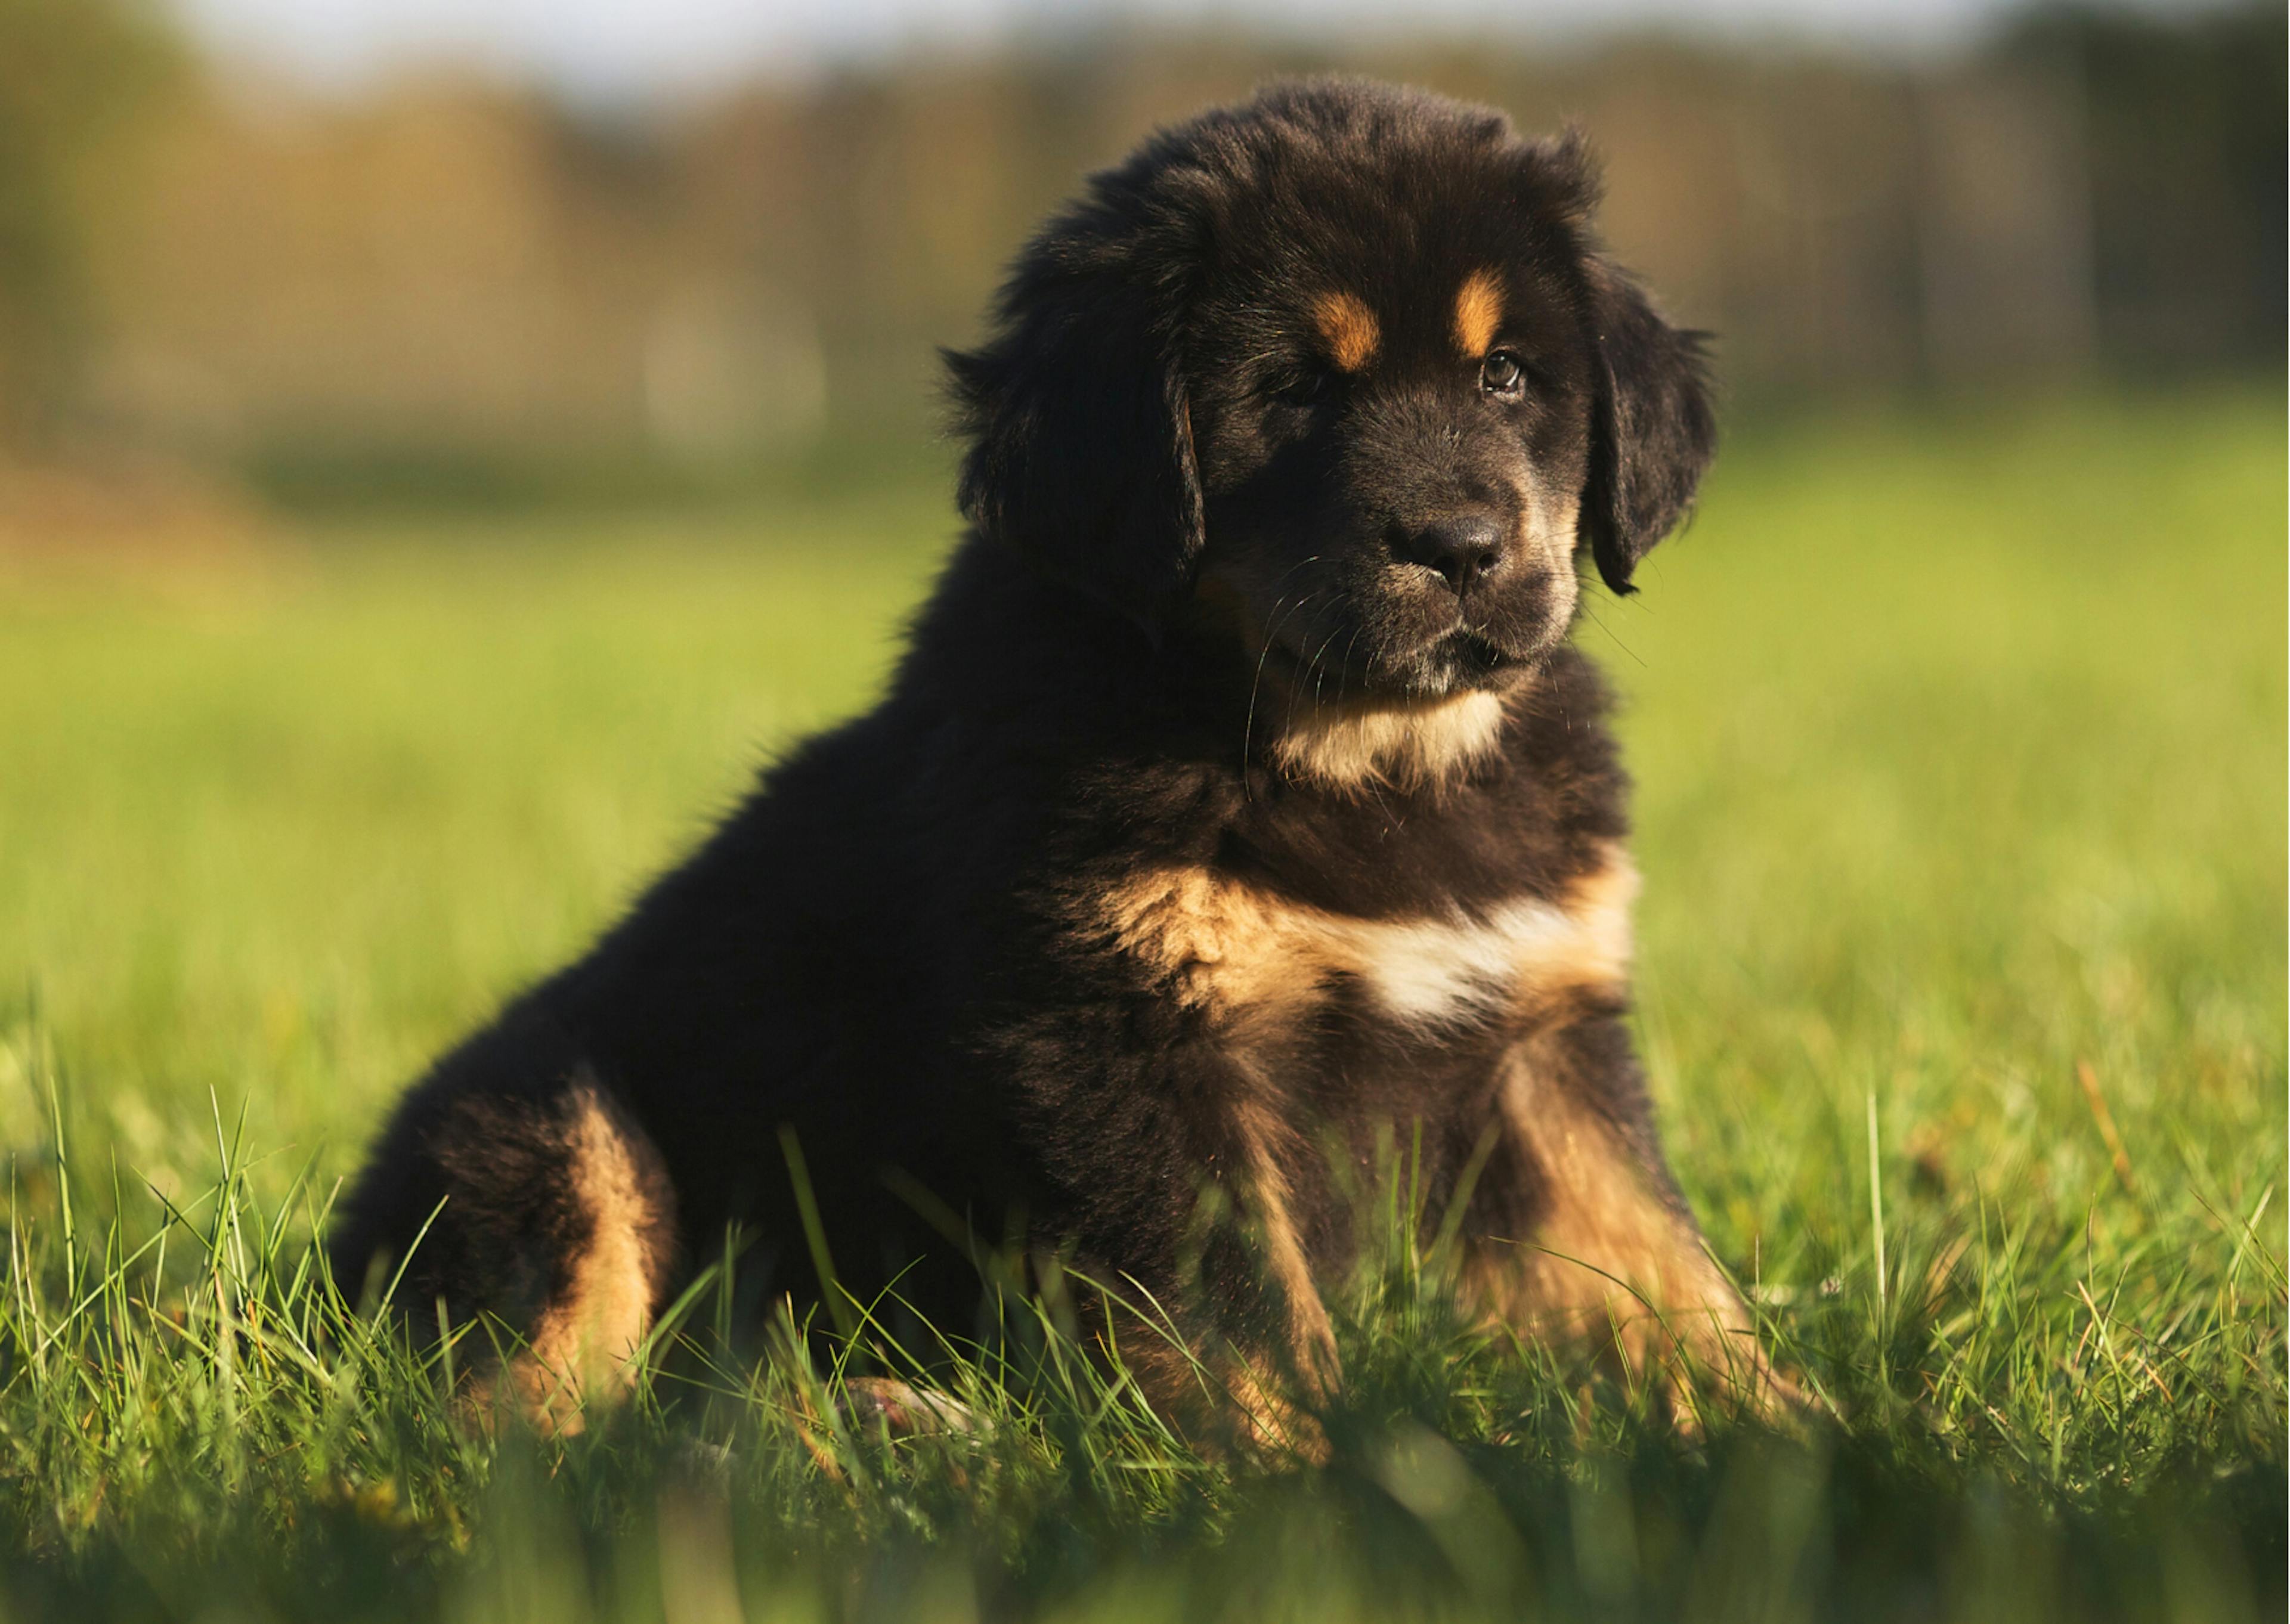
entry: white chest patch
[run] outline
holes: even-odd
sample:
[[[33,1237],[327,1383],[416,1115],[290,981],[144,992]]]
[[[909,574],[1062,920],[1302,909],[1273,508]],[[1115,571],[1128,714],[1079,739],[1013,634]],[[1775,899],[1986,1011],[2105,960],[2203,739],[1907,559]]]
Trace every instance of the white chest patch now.
[[[1619,987],[1627,978],[1630,951],[1629,909],[1637,877],[1618,848],[1557,900],[1513,898],[1484,909],[1401,919],[1372,918],[1309,907],[1199,869],[1169,870],[1141,876],[1107,897],[1100,918],[1117,947],[1167,977],[1179,1001],[1238,1020],[1296,1014],[1325,1001],[1346,980],[1363,989],[1380,1014],[1405,1026],[1430,1028],[1482,1020],[1565,987]]]
[[[1493,1012],[1516,1001],[1525,983],[1557,967],[1587,968],[1586,961],[1607,956],[1590,937],[1595,926],[1557,907],[1534,900],[1518,900],[1498,907],[1482,922],[1459,917],[1452,921],[1363,922],[1357,926],[1360,956],[1357,972],[1386,1014],[1413,1026],[1447,1024]]]

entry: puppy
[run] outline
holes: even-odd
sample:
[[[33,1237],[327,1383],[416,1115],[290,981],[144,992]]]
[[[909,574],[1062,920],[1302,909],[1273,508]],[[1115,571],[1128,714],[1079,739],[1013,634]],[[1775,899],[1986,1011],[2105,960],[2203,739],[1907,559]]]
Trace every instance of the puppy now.
[[[1016,260],[982,347],[947,356],[966,445],[958,498],[968,524],[877,707],[802,747],[594,948],[444,1058],[402,1102],[349,1196],[332,1260],[345,1290],[399,1268],[396,1302],[420,1325],[487,1318],[511,1356],[493,1372],[546,1423],[574,1425],[582,1397],[609,1388],[679,1287],[737,1236],[742,1300],[889,1304],[958,1335],[978,1329],[987,1255],[1047,1258],[1102,1288],[1101,1324],[1157,1404],[1204,1431],[1231,1417],[1261,1437],[1341,1373],[1321,1291],[1355,1256],[1359,1199],[1401,1146],[1429,1230],[1449,1226],[1473,1310],[1528,1336],[1601,1348],[1634,1366],[1699,1366],[1755,1403],[1774,1390],[1742,1300],[1710,1260],[1663,1160],[1626,1024],[1634,875],[1602,684],[1567,638],[1585,567],[1616,592],[1687,507],[1715,439],[1699,353],[1595,245],[1593,172],[1578,140],[1524,140],[1499,113],[1363,82],[1284,84],[1157,135],[1046,225]],[[1147,1307],[1168,1337],[1116,1324],[1115,1300]]]

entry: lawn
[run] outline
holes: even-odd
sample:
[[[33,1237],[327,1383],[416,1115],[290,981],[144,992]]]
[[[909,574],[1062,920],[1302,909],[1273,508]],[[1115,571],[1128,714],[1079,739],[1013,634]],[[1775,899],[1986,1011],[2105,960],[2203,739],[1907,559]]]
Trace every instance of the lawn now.
[[[0,1618],[1061,1620],[1441,1617],[1974,1620],[2280,1618],[2285,1583],[2285,420],[2279,395],[2215,390],[1768,421],[1734,435],[1691,529],[1649,560],[1634,599],[1594,598],[1581,634],[1627,696],[1621,727],[1639,786],[1642,1037],[1679,1174],[1718,1252],[1754,1289],[1776,1348],[1836,1414],[1793,1437],[1725,1426],[1682,1437],[1532,1349],[1490,1342],[1442,1313],[1437,1260],[1393,1249],[1341,1295],[1349,1390],[1325,1421],[1333,1458],[1313,1468],[1200,1460],[1104,1372],[1045,1354],[1022,1381],[954,1370],[986,1431],[891,1442],[846,1420],[831,1365],[713,1336],[703,1296],[662,1379],[611,1422],[556,1444],[449,1425],[436,1370],[334,1316],[303,1269],[310,1226],[396,1086],[522,980],[573,952],[785,742],[866,702],[954,524],[941,488],[910,481],[701,513],[304,520],[258,554],[122,566],[0,560],[0,1147],[9,1155],[10,1271],[0,1314]]]

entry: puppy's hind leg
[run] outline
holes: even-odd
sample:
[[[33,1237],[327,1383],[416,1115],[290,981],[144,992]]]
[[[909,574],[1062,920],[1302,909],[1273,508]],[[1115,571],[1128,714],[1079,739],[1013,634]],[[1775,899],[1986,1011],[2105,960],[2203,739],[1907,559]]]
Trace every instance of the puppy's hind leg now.
[[[391,1308],[417,1330],[478,1322],[457,1345],[474,1380],[466,1397],[476,1406],[511,1401],[542,1431],[579,1432],[589,1401],[617,1396],[633,1374],[629,1362],[649,1332],[670,1281],[675,1252],[675,1200],[664,1167],[648,1137],[586,1072],[576,1072],[567,1082],[531,1093],[454,1090],[444,1077],[410,1096],[352,1196],[347,1225],[334,1250],[337,1282],[353,1292],[368,1272],[403,1268]]]
[[[675,1248],[672,1196],[664,1169],[650,1140],[594,1086],[584,1083],[570,1092],[556,1125],[564,1184],[556,1208],[557,1247],[550,1274],[552,1291],[531,1325],[524,1345],[511,1354],[504,1373],[527,1414],[546,1429],[569,1435],[581,1429],[583,1404],[590,1398],[617,1396],[635,1373],[631,1362],[662,1305]]]

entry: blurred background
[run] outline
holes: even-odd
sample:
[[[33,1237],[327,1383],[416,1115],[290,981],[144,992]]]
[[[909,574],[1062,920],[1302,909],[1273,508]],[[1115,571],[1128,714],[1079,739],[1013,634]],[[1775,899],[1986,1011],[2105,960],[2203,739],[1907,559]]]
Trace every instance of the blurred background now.
[[[0,0],[0,1148],[43,1145],[53,1077],[126,1167],[176,1188],[212,1142],[210,1110],[251,1105],[250,1143],[323,1145],[339,1172],[394,1089],[507,991],[572,952],[793,739],[864,705],[956,529],[934,348],[972,340],[1000,267],[1043,213],[1152,127],[1285,72],[1352,68],[1501,103],[1530,130],[1580,120],[1606,158],[1609,239],[1685,322],[1716,331],[1728,435],[1690,533],[1660,550],[1631,600],[1589,597],[1582,637],[1618,684],[1640,796],[1647,1007],[1676,1009],[1674,1076],[1744,1075],[1838,1098],[1858,1144],[1861,1084],[1920,1052],[2014,1156],[2081,1142],[2009,1115],[2024,1096],[2084,1121],[2075,1062],[2157,1024],[2118,1063],[2162,1118],[2200,1088],[2225,1143],[2279,1116],[2283,921],[2285,29],[2282,8],[2175,4],[2030,12],[2000,0]],[[1901,1096],[1888,1145],[1958,1108]],[[1748,1256],[1761,1210],[1745,1196],[1723,1243]]]
[[[1686,321],[1714,330],[1736,414],[1859,398],[2182,380],[2194,374],[2279,377],[2285,342],[2284,15],[2281,7],[2172,3],[2029,10],[1992,0],[1632,0],[1512,6],[1455,0],[1397,12],[1353,0],[1011,4],[1005,0],[0,0],[0,547],[42,548],[174,524],[188,531],[345,506],[664,500],[937,463],[934,345],[969,339],[1000,265],[1038,215],[1150,127],[1279,73],[1337,68],[1406,79],[1506,107],[1529,129],[1582,122],[1608,164],[1608,237]]]

